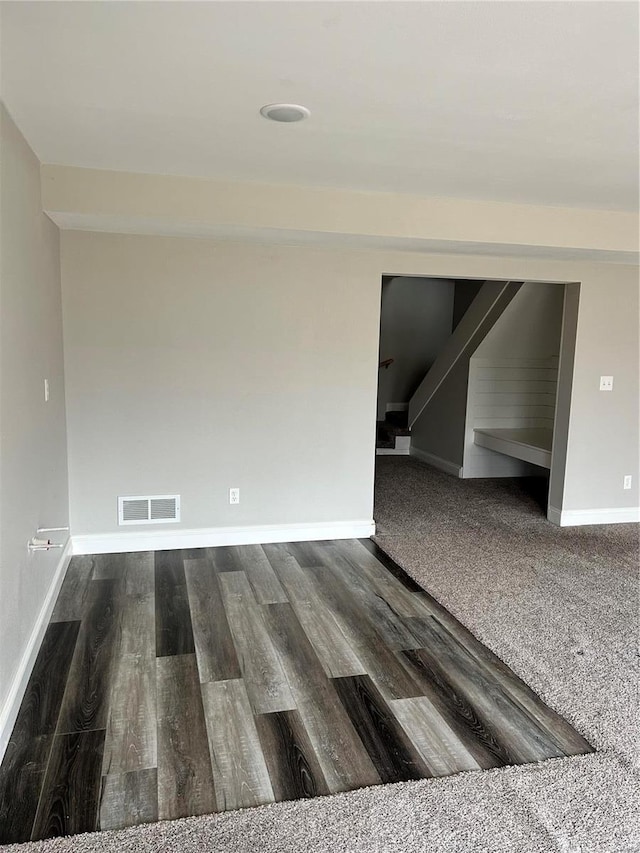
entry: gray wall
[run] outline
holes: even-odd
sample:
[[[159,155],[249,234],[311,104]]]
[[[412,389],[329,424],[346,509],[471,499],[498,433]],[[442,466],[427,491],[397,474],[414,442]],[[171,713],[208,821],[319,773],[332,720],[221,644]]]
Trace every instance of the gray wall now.
[[[467,280],[458,280],[455,282],[454,295],[453,320],[453,329],[455,329],[477,295],[482,287],[483,281]]]
[[[468,357],[459,359],[412,428],[411,439],[411,447],[452,464],[458,468],[462,467],[463,459],[466,417],[468,372],[469,362]]]
[[[169,529],[372,520],[372,506],[380,281],[373,287],[357,256],[305,249],[214,243],[206,240],[63,232],[62,254],[71,508],[74,534],[117,532],[117,495],[182,494],[182,522]],[[240,487],[241,505],[229,506],[228,489]]]
[[[454,297],[454,282],[448,280],[404,277],[395,277],[383,283],[382,291],[380,337],[380,361],[391,357],[395,361],[390,367],[380,370],[378,384],[378,419],[384,419],[387,403],[407,403],[435,360],[442,346],[451,334]]]
[[[63,526],[68,524],[67,470],[58,229],[41,211],[39,163],[4,108],[0,105],[0,245],[0,649],[0,710],[4,715],[13,682],[51,584],[61,551],[28,555],[26,544],[39,526]],[[45,377],[50,381],[50,401],[45,404],[43,389]]]
[[[562,507],[565,490],[565,484],[572,392],[575,367],[576,337],[579,315],[580,293],[581,285],[575,282],[564,285],[563,319],[559,359],[561,367],[558,378],[552,453],[552,474],[550,478],[548,501],[549,507]],[[635,418],[636,431],[640,420]],[[640,445],[640,434],[637,441]],[[635,423],[632,417],[631,424]]]
[[[567,465],[562,508],[569,510],[596,508],[638,507],[640,474],[639,399],[639,349],[640,289],[638,268],[613,266],[601,269],[600,276],[575,277],[580,281],[578,319],[567,451]],[[600,375],[614,375],[614,391],[599,392]],[[623,491],[622,482],[625,473],[633,476],[633,489]]]
[[[372,311],[378,318],[381,275],[517,281],[580,282],[580,299],[567,448],[566,477],[561,510],[638,508],[638,213],[432,198],[320,188],[217,181],[173,176],[135,174],[49,165],[43,168],[43,204],[63,226],[139,233],[188,234],[239,240],[323,245],[322,251],[309,251],[307,268],[316,264],[341,280],[336,305],[349,304],[349,322],[359,336],[360,311],[366,325],[364,346],[375,364],[365,393],[373,421],[353,441],[373,448],[379,321],[368,327]],[[598,389],[598,376],[611,373],[617,378],[614,392],[604,396]],[[312,375],[307,380],[326,401],[331,395],[323,372],[317,382]],[[622,490],[622,475],[636,474],[632,490]],[[260,281],[260,266],[255,266],[250,279]],[[351,290],[359,303],[357,307],[348,300]],[[331,315],[318,317],[318,323],[331,322]]]
[[[448,470],[459,472],[463,462],[464,440],[465,435],[469,362],[475,350],[521,286],[520,282],[484,281],[455,330],[443,347],[438,361],[420,386],[411,402],[408,420],[412,429],[411,449],[428,457],[435,465],[445,461]]]
[[[561,285],[525,282],[517,294],[474,353],[474,357],[523,358],[537,358],[558,357],[560,350],[560,342],[562,323],[564,290]]]
[[[71,495],[75,533],[117,531],[115,497],[120,494],[179,492],[183,495],[183,527],[203,527],[372,518],[372,501],[381,274],[388,272],[439,277],[581,282],[565,491],[559,508],[572,510],[638,506],[638,268],[633,266],[463,256],[455,257],[328,248],[291,248],[180,238],[123,236],[65,231],[62,244]],[[605,395],[597,392],[600,373],[615,374],[615,392]],[[229,508],[227,490],[232,485],[243,489],[241,506]],[[624,492],[621,476],[634,473],[634,488]],[[608,453],[596,453],[606,435]]]

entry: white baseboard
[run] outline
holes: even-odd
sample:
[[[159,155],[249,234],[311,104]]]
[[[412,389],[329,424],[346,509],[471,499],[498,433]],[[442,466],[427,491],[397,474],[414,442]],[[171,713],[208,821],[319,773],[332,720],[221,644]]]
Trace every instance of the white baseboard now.
[[[437,456],[412,446],[410,451],[410,455],[444,472],[457,477],[461,477],[461,466]]]
[[[357,538],[368,538],[375,534],[375,523],[371,520],[353,520],[353,521],[282,525],[261,525],[250,527],[209,528],[187,529],[167,531],[132,531],[103,534],[87,534],[73,536],[73,554],[95,554],[207,547],[233,545]]]
[[[34,625],[26,647],[24,651],[6,699],[0,713],[0,763],[1,763],[11,736],[24,695],[47,627],[70,560],[72,555],[72,542],[70,538],[61,554],[50,585]]]
[[[600,525],[640,522],[640,507],[592,509],[582,510],[566,510],[562,511],[549,505],[547,516],[548,520],[557,525],[562,526]]]

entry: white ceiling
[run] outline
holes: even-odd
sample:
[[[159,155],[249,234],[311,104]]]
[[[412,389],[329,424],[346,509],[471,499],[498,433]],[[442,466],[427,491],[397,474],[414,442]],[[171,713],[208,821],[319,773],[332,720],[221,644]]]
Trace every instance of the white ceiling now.
[[[108,169],[244,180],[332,186],[428,195],[630,210],[638,204],[638,4],[634,2],[307,2],[6,2],[2,2],[2,96],[9,110],[42,162]],[[309,120],[293,125],[270,123],[258,115],[261,105],[277,101],[303,103],[313,112]]]

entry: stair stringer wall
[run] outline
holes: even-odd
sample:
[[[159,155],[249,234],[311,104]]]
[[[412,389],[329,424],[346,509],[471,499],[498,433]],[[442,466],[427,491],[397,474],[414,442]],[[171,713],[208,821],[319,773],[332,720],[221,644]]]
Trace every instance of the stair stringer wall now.
[[[409,421],[411,425],[411,453],[419,458],[426,459],[444,470],[458,471],[462,468],[464,454],[469,364],[470,358],[521,288],[521,282],[490,282],[485,282],[411,400],[409,410]]]
[[[467,397],[468,360],[459,360],[435,393],[429,404],[415,423],[411,432],[411,452],[415,455],[427,454],[460,470],[463,466]]]

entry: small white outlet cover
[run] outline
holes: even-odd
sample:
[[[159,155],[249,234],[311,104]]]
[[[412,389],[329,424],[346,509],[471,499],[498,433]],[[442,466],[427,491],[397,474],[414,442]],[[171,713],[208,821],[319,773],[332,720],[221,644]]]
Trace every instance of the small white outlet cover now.
[[[631,489],[632,483],[632,475],[625,475],[624,477],[623,484],[623,488],[626,489]]]
[[[613,384],[614,376],[600,376],[600,391],[613,391]]]
[[[44,379],[44,398],[45,402],[49,402],[50,394],[49,383],[48,379]]]
[[[239,488],[229,488],[229,502],[232,506],[240,503],[240,492]]]

